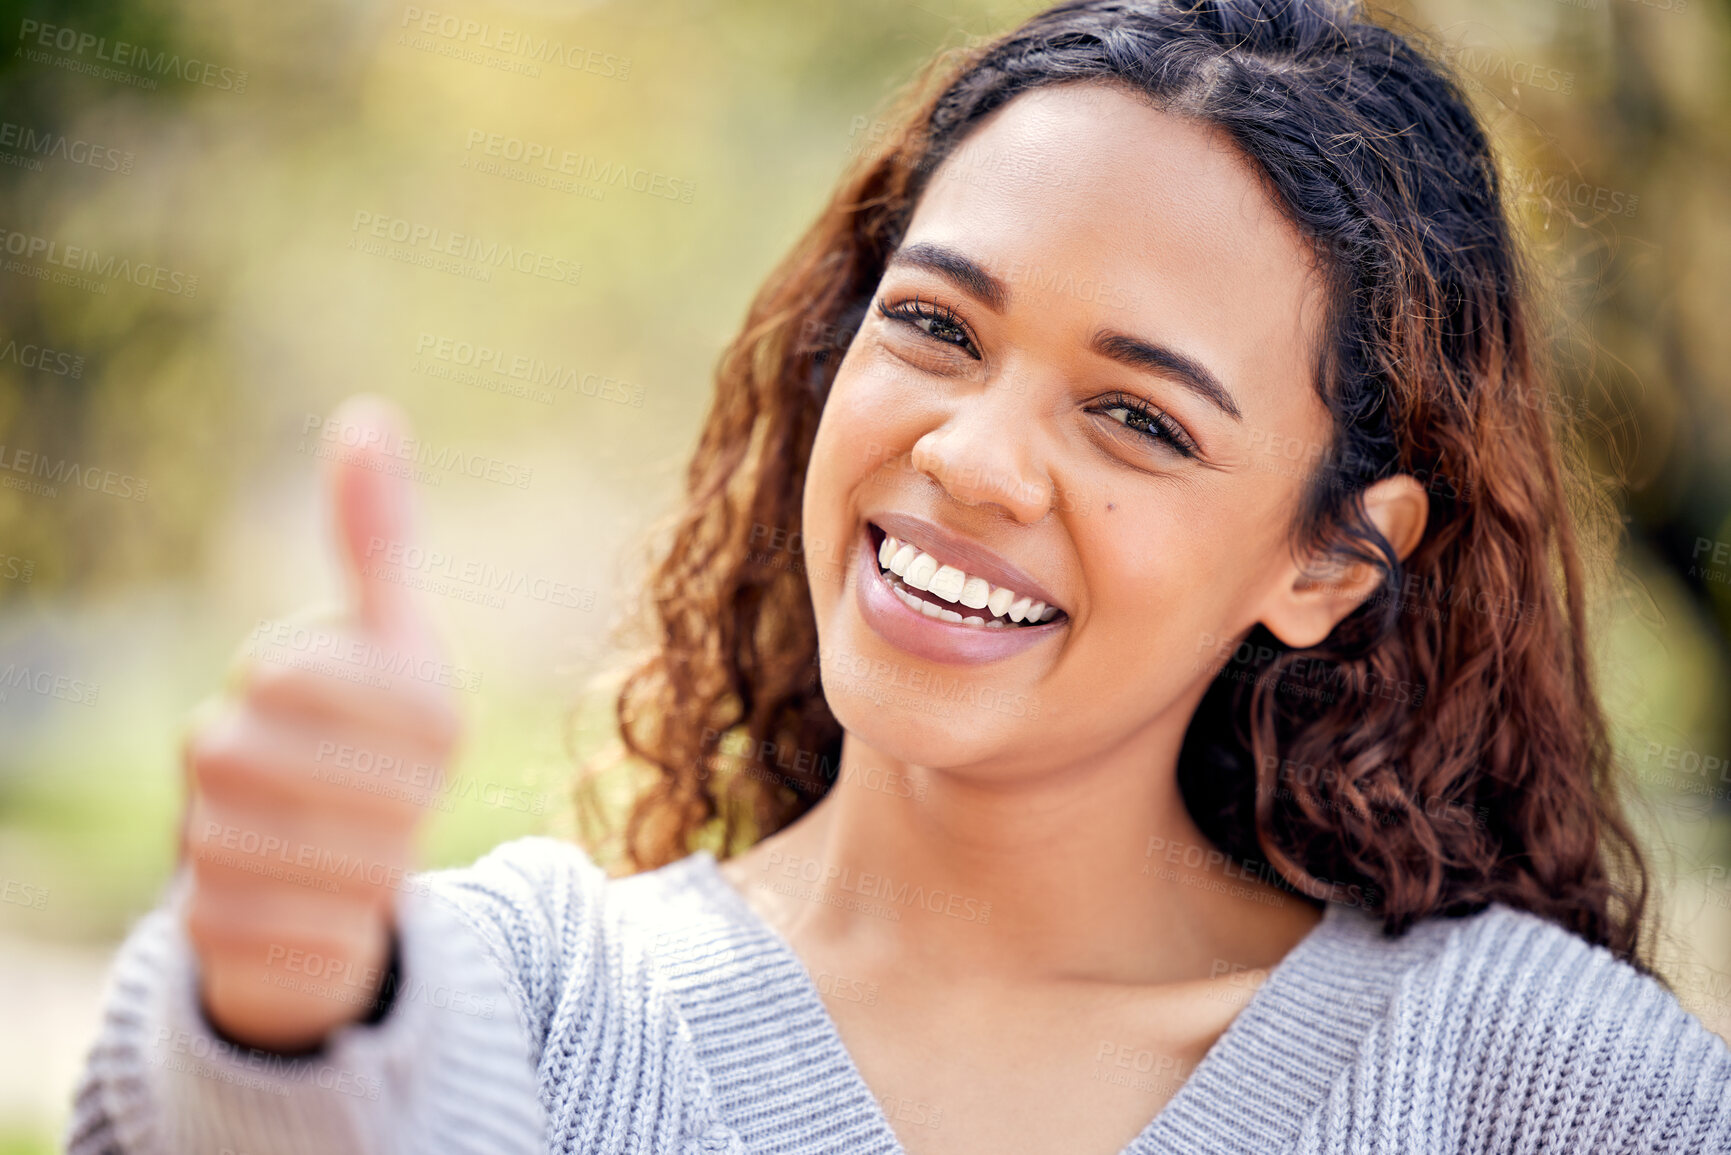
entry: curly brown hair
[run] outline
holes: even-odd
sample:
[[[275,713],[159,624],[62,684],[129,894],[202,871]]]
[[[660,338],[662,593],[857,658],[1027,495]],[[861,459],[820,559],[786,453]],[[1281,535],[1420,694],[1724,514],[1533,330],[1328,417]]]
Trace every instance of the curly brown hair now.
[[[1255,165],[1274,199],[1315,247],[1331,300],[1314,381],[1333,421],[1330,443],[1313,456],[1293,541],[1379,566],[1385,584],[1317,646],[1294,651],[1260,626],[1224,645],[1224,666],[1190,721],[1178,775],[1191,815],[1220,849],[1241,862],[1261,861],[1270,880],[1317,899],[1334,883],[1359,886],[1392,935],[1424,916],[1469,914],[1496,900],[1550,919],[1651,974],[1642,935],[1650,872],[1622,809],[1618,771],[1590,667],[1580,533],[1604,523],[1608,499],[1564,460],[1569,441],[1551,429],[1555,385],[1532,336],[1532,276],[1513,236],[1491,148],[1458,83],[1417,40],[1325,0],[1178,3],[1069,0],[991,42],[938,54],[892,101],[884,149],[856,161],[814,223],[765,282],[717,366],[715,396],[687,474],[686,496],[633,619],[650,646],[626,674],[615,703],[620,742],[586,767],[579,782],[594,788],[608,768],[636,766],[621,836],[632,869],[653,869],[713,838],[723,859],[800,817],[833,783],[843,736],[819,685],[814,607],[797,556],[803,479],[834,373],[932,174],[989,112],[1036,86],[1085,82],[1111,85],[1223,131]],[[1399,472],[1426,482],[1430,514],[1422,540],[1404,563],[1363,514],[1362,490]],[[580,786],[580,814],[596,819],[600,795]]]

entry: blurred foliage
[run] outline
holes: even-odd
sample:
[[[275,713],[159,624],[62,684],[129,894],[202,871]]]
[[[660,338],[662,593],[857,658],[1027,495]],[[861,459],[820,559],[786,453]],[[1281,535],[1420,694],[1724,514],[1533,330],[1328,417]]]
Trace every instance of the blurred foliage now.
[[[421,488],[425,543],[457,558],[594,592],[587,611],[529,598],[433,598],[466,662],[485,672],[457,775],[541,798],[539,811],[463,798],[431,824],[428,859],[457,864],[520,832],[568,829],[571,761],[609,738],[608,701],[588,689],[637,572],[641,527],[671,499],[707,404],[713,363],[763,276],[810,219],[893,88],[935,50],[1004,29],[1042,5],[1023,1],[509,0],[462,7],[460,17],[630,61],[626,79],[547,64],[530,76],[500,50],[467,49],[413,27],[423,4],[3,1],[0,126],[0,229],[198,277],[190,295],[108,279],[103,292],[0,269],[0,447],[148,483],[140,500],[63,484],[53,496],[0,487],[0,669],[26,665],[97,688],[89,704],[13,690],[0,699],[0,875],[47,890],[45,910],[0,904],[0,933],[108,947],[154,899],[171,866],[181,722],[253,624],[334,592],[318,472],[305,425],[360,388],[398,397],[428,443],[505,462],[533,479],[521,489],[448,473]],[[1650,765],[1652,744],[1731,752],[1727,687],[1731,568],[1711,556],[1731,535],[1731,136],[1731,8],[1722,0],[1426,0],[1397,10],[1455,66],[1493,130],[1545,285],[1546,326],[1596,472],[1620,491],[1629,536],[1600,607],[1606,688],[1631,765]],[[496,269],[486,282],[355,250],[363,213],[582,262],[576,285]],[[125,82],[26,55],[29,21],[246,73],[244,91],[129,66]],[[487,166],[490,133],[691,186],[690,202],[602,184],[536,185],[525,165]],[[541,400],[467,382],[433,351],[441,341],[486,346],[574,372]],[[1688,851],[1677,872],[1728,859],[1712,808],[1659,806],[1652,830]],[[14,1095],[0,1100],[0,1150],[45,1150],[64,1105],[54,1101],[5,1130]],[[116,150],[124,172],[6,145],[7,130]],[[29,344],[76,358],[78,373],[26,367],[16,351]],[[619,405],[580,383],[604,378],[642,403]],[[47,54],[93,64],[95,49]]]

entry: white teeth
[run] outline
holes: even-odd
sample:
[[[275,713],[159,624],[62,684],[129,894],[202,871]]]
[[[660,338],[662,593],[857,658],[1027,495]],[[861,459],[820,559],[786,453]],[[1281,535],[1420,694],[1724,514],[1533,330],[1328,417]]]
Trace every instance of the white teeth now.
[[[959,600],[968,576],[958,568],[948,565],[943,565],[936,571],[926,588],[929,592],[948,601],[955,602]]]
[[[892,585],[892,592],[907,605],[914,610],[923,612],[922,607],[928,604],[898,586]]]
[[[900,578],[907,588],[931,593],[942,600],[969,608],[989,610],[990,618],[971,616],[964,618],[958,613],[915,597],[903,590],[896,591],[905,603],[927,615],[987,628],[1005,628],[1011,621],[1031,623],[1050,620],[1057,615],[1056,609],[1005,587],[994,586],[984,579],[967,574],[958,567],[944,563],[907,542],[886,534],[878,552],[879,565]]]
[[[923,591],[929,590],[931,581],[938,571],[940,565],[935,558],[922,552],[917,555],[909,564],[906,570],[901,576],[904,583],[913,588]]]
[[[919,598],[899,587],[892,585],[892,592],[909,607],[925,615],[948,621],[959,621],[964,625],[980,628],[1007,628],[1007,623],[995,619],[989,620],[976,616],[964,618],[952,611],[948,611],[932,603]]]

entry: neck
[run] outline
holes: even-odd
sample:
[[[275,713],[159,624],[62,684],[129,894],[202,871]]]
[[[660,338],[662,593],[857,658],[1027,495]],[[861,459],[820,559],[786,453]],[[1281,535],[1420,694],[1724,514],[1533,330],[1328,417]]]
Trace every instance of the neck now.
[[[1148,741],[1011,781],[985,767],[937,770],[899,761],[847,733],[835,782],[823,800],[797,822],[755,848],[741,873],[790,936],[966,975],[1018,981],[1066,980],[1138,984],[1194,981],[1274,964],[1321,917],[1314,905],[1270,886],[1266,866],[1228,862],[1191,820],[1176,786],[1177,740]]]

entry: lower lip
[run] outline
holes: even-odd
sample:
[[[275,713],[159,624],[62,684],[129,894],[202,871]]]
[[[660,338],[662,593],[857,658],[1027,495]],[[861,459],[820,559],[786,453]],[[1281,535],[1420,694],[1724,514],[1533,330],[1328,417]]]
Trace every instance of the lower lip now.
[[[1067,617],[1034,626],[995,628],[974,627],[933,618],[907,606],[894,593],[885,575],[880,571],[869,528],[861,524],[856,587],[859,609],[867,624],[884,639],[908,653],[932,661],[953,664],[983,664],[1012,656],[1056,635],[1067,623]]]

